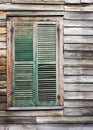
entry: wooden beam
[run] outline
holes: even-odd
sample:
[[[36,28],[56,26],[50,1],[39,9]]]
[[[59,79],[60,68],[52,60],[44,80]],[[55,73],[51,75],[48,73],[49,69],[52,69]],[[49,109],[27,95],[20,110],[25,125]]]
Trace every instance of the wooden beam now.
[[[86,36],[92,36],[93,34],[93,30],[90,28],[78,28],[80,27],[76,28],[77,27],[69,28],[68,27],[66,28],[65,26],[64,31],[64,35],[73,35]]]
[[[74,66],[72,67],[77,66],[89,66],[87,67],[93,66],[93,60],[91,59],[86,59],[88,60],[84,59],[79,59],[81,60],[77,59],[64,59],[64,66]]]
[[[91,51],[92,52],[88,51],[64,51],[64,58],[67,59],[78,59],[78,60],[82,59],[85,60],[83,59],[87,60],[90,59],[88,60],[92,59],[93,61],[93,52]],[[88,66],[87,65],[87,67],[88,67]],[[90,68],[91,70],[91,67]]]
[[[76,4],[80,3],[80,0],[65,0],[65,4]]]
[[[83,51],[81,52],[86,51],[93,51],[93,44],[64,44],[64,50],[69,51],[67,50],[72,51]],[[82,57],[83,58],[84,58],[83,54]]]
[[[31,4],[33,5],[27,4],[22,5],[24,4],[20,5],[22,4],[0,4],[0,10],[5,11],[16,11],[14,10],[19,11],[25,11],[23,10],[28,11],[63,11],[64,8],[63,5],[40,5],[34,4],[36,5]]]
[[[54,10],[56,11],[41,11],[43,12],[39,11],[33,11],[27,12],[28,11],[23,12],[25,11],[20,12],[22,11],[18,12],[19,11],[13,12],[7,12],[7,16],[14,16],[12,17],[17,16],[22,16],[20,17],[24,16],[22,17],[27,16],[25,17],[29,16],[33,17],[31,16],[62,16],[63,14],[63,12],[62,11],[58,11]]]
[[[34,3],[37,4],[35,3],[39,4],[37,3],[42,4],[63,4],[64,2],[64,0],[12,0],[12,3]]]
[[[64,113],[65,116],[92,116],[93,114],[93,108],[65,108]]]
[[[81,0],[81,3],[93,3],[93,0]]]
[[[56,123],[61,124],[59,123],[63,124],[64,123],[69,124],[67,123],[72,124],[77,124],[75,123],[79,124],[77,123],[81,124],[85,123],[84,124],[86,123],[87,125],[88,123],[93,124],[93,116],[80,116],[78,117],[74,116],[70,117],[72,116],[67,116],[65,117],[38,117],[36,118],[36,122],[40,124],[41,123],[54,123],[52,124]]]
[[[91,20],[92,21],[87,20],[83,21],[84,20],[78,20],[78,23],[77,20],[64,20],[64,26],[67,27],[78,27],[76,28],[80,27],[85,28],[87,27],[92,28],[93,26],[93,21]]]
[[[82,11],[74,12],[73,11],[71,12],[67,11],[69,12],[64,12],[64,19],[73,20],[93,20],[93,12],[86,12],[86,13]]]
[[[81,11],[85,12],[83,11],[88,12],[92,12],[93,10],[93,5],[92,4],[90,5],[86,5],[88,4],[84,5],[80,4],[82,5],[65,5],[64,7],[65,11],[71,11],[69,12],[74,11],[78,11],[76,12],[80,11],[83,12]]]
[[[59,56],[58,61],[58,83],[59,87],[58,85],[59,91],[58,89],[59,93],[59,97],[58,97],[60,105],[64,105],[64,75],[63,68],[64,64],[63,53],[63,20],[64,19],[60,20],[59,25],[59,37],[58,50],[58,58]]]
[[[64,85],[64,91],[67,92],[92,92],[93,90],[93,85],[92,84],[84,83],[81,84],[77,83],[73,84],[72,82],[72,84],[66,83]],[[73,105],[74,105],[74,104],[73,103]]]
[[[11,87],[12,83],[12,51],[11,38],[12,34],[11,29],[12,31],[12,26],[10,21],[8,21],[7,24],[7,105],[8,107],[11,106],[11,102],[12,90],[12,85]]]
[[[79,92],[75,91],[77,92],[65,92],[65,96],[64,94],[65,100],[83,100],[81,101],[86,100],[92,100],[93,102],[93,91],[91,92]]]

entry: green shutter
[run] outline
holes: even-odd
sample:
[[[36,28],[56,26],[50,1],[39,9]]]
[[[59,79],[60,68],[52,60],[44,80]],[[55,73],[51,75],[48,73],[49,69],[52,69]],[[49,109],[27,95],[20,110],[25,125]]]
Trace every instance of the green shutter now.
[[[56,78],[57,80],[56,74],[57,76],[57,72],[56,67],[57,69],[56,60],[57,62],[56,56],[57,40],[57,27],[56,23],[51,23],[52,22],[48,23],[38,23],[38,41],[37,39],[38,43],[37,42],[38,46],[38,105],[45,106],[58,105],[57,96],[57,85]]]
[[[58,94],[58,86],[57,82],[58,78],[57,77],[58,73],[58,68],[57,64],[58,60],[57,55],[57,39],[58,41],[57,34],[57,24],[54,22],[47,22],[31,23],[27,22],[21,23],[22,22],[18,22],[14,24],[13,39],[14,40],[13,45],[13,53],[12,51],[13,57],[13,76],[12,80],[13,90],[13,106],[17,107],[21,107],[40,106],[53,106],[58,105],[58,98],[57,100]]]
[[[32,23],[23,23],[19,22],[14,24],[14,38],[13,49],[14,53],[13,60],[14,60],[13,65],[13,106],[22,107],[28,106],[32,106],[34,104],[33,99],[33,27]]]

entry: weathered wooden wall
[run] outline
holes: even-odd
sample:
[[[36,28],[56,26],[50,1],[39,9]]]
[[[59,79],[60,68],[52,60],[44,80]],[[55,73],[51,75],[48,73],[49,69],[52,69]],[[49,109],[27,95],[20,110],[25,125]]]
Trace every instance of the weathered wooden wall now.
[[[0,58],[0,123],[93,123],[93,1],[91,0],[56,0],[54,5],[53,0],[43,0],[43,4],[41,0],[38,1],[42,4],[35,4],[33,1],[35,0],[1,0],[0,3]],[[64,17],[64,110],[46,111],[24,111],[6,111],[6,104],[7,100],[6,96],[7,86],[7,69],[6,71],[7,63],[7,56],[6,52],[7,40],[7,29],[6,25],[8,16],[31,16],[35,15],[42,16],[51,15],[51,16],[58,15],[56,16],[61,15]],[[33,5],[29,3],[33,2]],[[62,4],[65,3],[64,5]]]
[[[92,3],[93,1],[89,0],[66,0],[65,2],[64,25],[64,64],[64,72],[65,78],[64,82],[65,82],[64,88],[65,94],[65,104],[64,115],[67,116],[89,116],[89,115],[93,116],[93,4],[89,4],[87,3]]]

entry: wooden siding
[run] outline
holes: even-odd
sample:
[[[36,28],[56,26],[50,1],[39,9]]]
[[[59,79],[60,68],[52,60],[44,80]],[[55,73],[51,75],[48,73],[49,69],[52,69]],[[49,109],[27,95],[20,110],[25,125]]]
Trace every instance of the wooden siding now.
[[[64,2],[64,0],[12,0],[12,3],[36,3],[49,4],[63,4]]]
[[[65,0],[65,5],[63,5],[63,1],[59,0],[56,1],[55,5],[51,5],[52,0],[47,3],[44,1],[46,3],[40,3],[39,5],[34,3],[30,4],[31,0],[25,0],[21,2],[20,0],[12,0],[12,3],[8,3],[11,1],[9,0],[1,0],[0,3],[0,58],[0,123],[33,123],[93,123],[93,46],[92,48],[93,40],[93,0]],[[7,52],[6,54],[7,44],[7,37],[6,30],[7,16],[36,16],[48,16],[46,15],[56,16],[58,15],[63,16],[64,13],[64,110],[59,110],[33,111],[6,111],[7,107],[6,105],[7,103],[7,99],[6,95],[7,91],[7,74],[6,70],[7,66]]]
[[[64,109],[64,115],[67,116],[71,117],[71,116],[93,116],[93,106],[92,105],[93,104],[93,89],[92,88],[93,87],[92,83],[93,84],[93,75],[92,76],[93,62],[92,62],[92,54],[93,54],[92,44],[93,44],[93,40],[92,37],[93,37],[92,29],[93,30],[93,13],[92,4],[91,5],[88,5],[88,4],[85,5],[79,4],[80,2],[79,0],[76,1],[76,3],[73,2],[73,1],[68,0],[68,2],[66,2],[70,4],[65,6],[65,15],[64,15],[64,74],[65,76],[64,77],[66,78],[64,79],[64,91],[66,91],[64,93],[66,93],[64,95],[65,96],[65,109]],[[89,1],[86,0],[86,3],[88,3]],[[84,2],[84,0],[81,1],[81,2]],[[79,5],[75,4],[78,3]],[[74,3],[74,4],[71,4],[71,3]]]
[[[6,67],[6,62],[7,64],[6,59],[6,13],[2,11],[0,11],[0,112],[2,110],[6,110],[6,90],[7,84],[6,83],[7,77],[6,74],[7,76]]]

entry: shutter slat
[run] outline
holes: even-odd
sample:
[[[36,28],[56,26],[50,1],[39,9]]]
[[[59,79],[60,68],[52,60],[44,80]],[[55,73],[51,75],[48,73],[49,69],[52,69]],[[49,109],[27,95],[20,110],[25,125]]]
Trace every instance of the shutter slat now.
[[[56,24],[38,24],[38,61],[42,61],[42,60],[47,62],[50,61],[55,61],[56,59]]]
[[[15,60],[18,61],[33,61],[33,25],[30,23],[16,23],[15,26]]]

